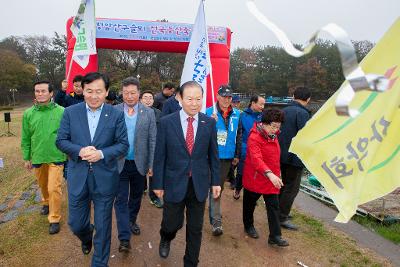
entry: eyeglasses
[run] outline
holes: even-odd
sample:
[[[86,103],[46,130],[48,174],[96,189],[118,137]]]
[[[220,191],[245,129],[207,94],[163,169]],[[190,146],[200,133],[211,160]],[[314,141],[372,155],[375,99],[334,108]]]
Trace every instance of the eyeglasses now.
[[[281,126],[281,123],[275,123],[271,122],[273,123],[268,124],[272,129],[279,130]]]

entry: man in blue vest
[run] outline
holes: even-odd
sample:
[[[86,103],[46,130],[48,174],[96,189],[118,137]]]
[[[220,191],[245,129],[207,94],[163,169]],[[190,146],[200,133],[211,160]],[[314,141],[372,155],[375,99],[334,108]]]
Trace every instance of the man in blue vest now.
[[[213,117],[216,121],[217,136],[220,166],[221,191],[223,191],[225,179],[227,178],[231,164],[237,165],[239,158],[239,151],[236,146],[237,132],[239,123],[240,111],[232,107],[232,90],[229,85],[222,85],[218,91],[216,107],[211,107],[206,110],[206,115]],[[215,236],[219,236],[223,234],[222,223],[222,218],[220,205],[221,197],[217,198],[213,198],[211,193],[210,195],[209,200],[209,211],[210,223],[212,227],[212,234]]]

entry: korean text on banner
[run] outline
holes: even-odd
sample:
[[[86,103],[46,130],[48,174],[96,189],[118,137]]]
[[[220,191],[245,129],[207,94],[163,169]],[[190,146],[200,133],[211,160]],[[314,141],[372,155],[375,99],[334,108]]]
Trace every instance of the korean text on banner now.
[[[400,127],[400,82],[398,78],[400,71],[400,19],[398,19],[381,40],[360,63],[365,72],[382,74],[389,79],[389,88],[387,92],[381,93],[368,91],[356,93],[353,105],[360,110],[360,114],[353,118],[337,116],[335,110],[335,101],[339,90],[333,95],[297,135],[294,139],[290,149],[300,157],[308,169],[315,175],[325,188],[340,212],[335,220],[339,222],[348,222],[355,213],[359,205],[386,195],[400,186],[400,139],[398,135]],[[346,81],[342,86],[346,85]]]

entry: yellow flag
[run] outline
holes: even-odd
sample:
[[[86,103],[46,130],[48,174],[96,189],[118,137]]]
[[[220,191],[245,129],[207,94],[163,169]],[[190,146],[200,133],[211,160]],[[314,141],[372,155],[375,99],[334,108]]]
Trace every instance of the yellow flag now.
[[[383,74],[390,80],[389,90],[383,93],[364,91],[357,93],[352,103],[352,108],[358,108],[361,114],[355,118],[337,116],[335,110],[335,103],[337,92],[332,96],[297,135],[293,140],[290,150],[298,155],[309,170],[318,178],[337,206],[339,213],[335,220],[339,222],[348,222],[355,213],[359,205],[383,196],[400,186],[400,81],[398,77],[400,73],[400,17],[379,42],[361,62],[361,66],[365,73]]]

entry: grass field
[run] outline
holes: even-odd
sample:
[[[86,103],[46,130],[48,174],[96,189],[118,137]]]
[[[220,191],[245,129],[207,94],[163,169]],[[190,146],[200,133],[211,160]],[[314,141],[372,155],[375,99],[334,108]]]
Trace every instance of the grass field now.
[[[362,217],[355,217],[354,220],[366,227],[382,236],[387,239],[390,240],[396,244],[400,245],[400,223],[394,223],[389,225],[385,225],[379,222],[378,222],[372,218]]]
[[[23,167],[24,162],[22,158],[20,146],[21,125],[23,109],[17,109],[10,112],[12,120],[10,124],[10,131],[17,136],[5,137],[7,136],[0,137],[0,156],[3,160],[4,168],[0,170],[0,203],[3,203],[7,197],[16,197],[31,185],[35,180],[32,172],[25,169]],[[0,134],[7,132],[7,125],[4,121],[0,121]],[[3,118],[3,112],[0,112],[0,118]]]

